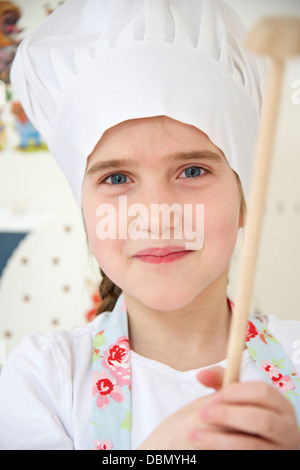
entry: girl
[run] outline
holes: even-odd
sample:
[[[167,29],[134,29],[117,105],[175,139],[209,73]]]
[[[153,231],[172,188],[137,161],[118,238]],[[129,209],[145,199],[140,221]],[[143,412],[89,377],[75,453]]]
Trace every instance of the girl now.
[[[20,47],[14,66],[12,78],[27,113],[46,138],[50,149],[65,173],[81,210],[90,245],[102,271],[103,279],[100,287],[103,303],[95,320],[83,328],[44,336],[30,335],[10,356],[1,375],[0,390],[0,447],[6,449],[297,449],[299,445],[297,409],[287,398],[297,396],[297,364],[290,365],[291,344],[300,334],[299,323],[281,322],[272,317],[250,318],[240,382],[221,389],[232,306],[227,296],[228,272],[238,233],[245,223],[245,202],[248,192],[261,96],[260,64],[242,48],[240,23],[234,13],[221,1],[165,0],[131,1],[70,0],[49,17]],[[193,246],[185,229],[187,220],[198,239]],[[168,218],[153,212],[157,205],[169,209]],[[197,224],[204,206],[204,224]],[[120,210],[120,204],[125,201],[128,211]],[[285,370],[278,369],[284,358]],[[278,362],[270,362],[275,355]]]

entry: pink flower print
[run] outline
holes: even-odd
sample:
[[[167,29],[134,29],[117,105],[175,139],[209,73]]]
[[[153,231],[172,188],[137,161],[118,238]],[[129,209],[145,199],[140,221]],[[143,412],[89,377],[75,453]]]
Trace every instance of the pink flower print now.
[[[108,372],[104,371],[98,372],[94,371],[93,374],[93,398],[96,394],[97,396],[96,404],[99,409],[103,408],[109,404],[109,399],[112,399],[118,402],[124,401],[124,395],[122,389],[114,384],[115,380],[109,376]]]
[[[290,376],[288,375],[283,376],[278,370],[276,365],[272,364],[268,361],[263,361],[262,364],[262,369],[265,370],[269,378],[271,378],[273,385],[279,390],[284,393],[288,391],[293,390],[295,389],[295,385],[292,380]]]
[[[102,362],[102,364],[104,367],[109,369],[110,373],[116,380],[117,385],[123,386],[126,385],[130,385],[130,353],[129,342],[126,336],[123,336],[118,339],[116,343],[110,346],[105,352],[105,357]]]
[[[103,442],[99,440],[93,441],[93,449],[91,450],[111,450],[113,447],[112,443],[108,440],[110,439],[104,439]]]
[[[289,375],[284,375],[286,376],[282,376],[280,380],[275,383],[274,384],[277,389],[284,393],[288,391],[293,390],[295,389],[295,385]]]
[[[266,372],[268,377],[272,379],[273,382],[275,382],[281,379],[282,378],[282,374],[280,374],[277,368],[277,366],[273,364],[268,361],[263,361],[262,364],[262,369]]]

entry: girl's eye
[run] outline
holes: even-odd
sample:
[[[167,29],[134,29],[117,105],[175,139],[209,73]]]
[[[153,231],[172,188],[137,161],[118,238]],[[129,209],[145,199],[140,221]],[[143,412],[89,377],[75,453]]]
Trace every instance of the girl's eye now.
[[[104,183],[115,185],[119,185],[127,183],[128,178],[126,175],[122,174],[113,174],[105,179],[103,182]]]
[[[180,175],[179,177],[182,178],[186,177],[188,178],[192,178],[201,176],[201,175],[207,171],[199,167],[194,166],[192,167],[186,168]]]

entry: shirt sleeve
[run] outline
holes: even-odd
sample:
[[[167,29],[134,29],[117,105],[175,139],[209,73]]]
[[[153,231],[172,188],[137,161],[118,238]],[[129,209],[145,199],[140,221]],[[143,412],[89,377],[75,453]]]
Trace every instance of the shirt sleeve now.
[[[73,441],[68,430],[68,423],[66,418],[66,403],[71,401],[69,396],[71,392],[67,384],[68,377],[62,377],[63,372],[58,364],[57,357],[59,353],[59,344],[44,339],[38,335],[31,335],[23,340],[20,344],[10,355],[0,374],[0,450],[73,450]]]

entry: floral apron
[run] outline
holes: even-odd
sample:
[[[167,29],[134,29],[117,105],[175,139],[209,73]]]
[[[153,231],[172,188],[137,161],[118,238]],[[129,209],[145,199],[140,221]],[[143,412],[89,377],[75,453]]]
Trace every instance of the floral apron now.
[[[120,296],[113,311],[101,314],[101,331],[94,336],[93,353],[93,386],[92,417],[92,438],[91,449],[96,450],[130,450],[131,410],[130,377],[130,353],[128,335],[127,312],[124,295]],[[272,385],[282,392],[294,405],[300,428],[300,380],[291,362],[277,341],[257,318],[250,317],[246,337],[246,346],[260,373],[262,380]]]

